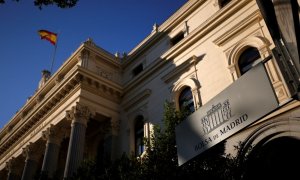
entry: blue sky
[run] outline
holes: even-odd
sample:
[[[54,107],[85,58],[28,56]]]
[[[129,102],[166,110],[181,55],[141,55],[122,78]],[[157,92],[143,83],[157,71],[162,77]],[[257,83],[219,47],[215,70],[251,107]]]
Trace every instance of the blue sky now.
[[[0,91],[0,129],[4,126],[25,103],[27,98],[33,95],[37,88],[41,75],[41,71],[45,69],[50,70],[54,46],[45,40],[41,40],[37,32],[39,29],[44,29],[54,32],[59,33],[56,55],[53,68],[54,73],[72,53],[86,40],[90,37],[97,45],[114,54],[116,52],[129,52],[151,32],[154,23],[161,24],[185,3],[188,0],[83,0],[79,0],[75,7],[68,9],[61,9],[55,6],[47,6],[40,10],[33,5],[33,1],[23,0],[16,2],[12,0],[6,0],[7,2],[0,6],[0,15],[1,19],[0,24],[0,76],[1,80]]]

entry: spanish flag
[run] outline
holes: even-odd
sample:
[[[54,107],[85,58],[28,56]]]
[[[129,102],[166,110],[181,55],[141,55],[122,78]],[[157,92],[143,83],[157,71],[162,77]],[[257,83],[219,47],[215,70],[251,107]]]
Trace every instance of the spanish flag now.
[[[45,39],[49,41],[54,45],[56,44],[57,40],[57,34],[46,30],[39,30],[38,32],[41,38],[41,39]]]

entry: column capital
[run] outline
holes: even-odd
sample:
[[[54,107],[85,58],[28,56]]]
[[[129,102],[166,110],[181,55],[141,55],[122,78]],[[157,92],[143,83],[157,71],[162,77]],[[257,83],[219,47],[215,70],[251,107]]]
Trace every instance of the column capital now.
[[[52,125],[44,131],[42,133],[42,137],[43,139],[48,141],[48,143],[52,143],[58,145],[60,145],[61,141],[62,141],[65,134],[66,134],[65,130],[59,127],[56,127]]]
[[[12,172],[12,173],[20,175],[23,169],[23,164],[15,158],[14,157],[12,158],[7,162],[6,163],[6,169],[8,172]]]
[[[14,169],[14,164],[15,166],[16,162],[15,158],[14,158],[10,159],[10,160],[6,162],[6,170],[11,171]]]
[[[72,125],[74,123],[79,123],[85,125],[83,126],[87,126],[88,119],[90,118],[91,114],[91,113],[88,107],[81,104],[77,102],[76,105],[71,108],[71,110],[66,111],[66,116],[67,120],[68,120],[72,121]]]
[[[26,159],[27,160],[32,160],[37,162],[41,156],[42,155],[38,152],[38,148],[35,144],[31,143],[24,148],[23,149],[22,154]]]

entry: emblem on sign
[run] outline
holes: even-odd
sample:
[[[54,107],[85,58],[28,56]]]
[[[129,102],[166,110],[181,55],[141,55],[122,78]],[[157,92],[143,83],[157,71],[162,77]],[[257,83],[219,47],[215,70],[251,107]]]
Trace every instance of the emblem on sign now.
[[[212,107],[211,109],[207,111],[206,115],[202,118],[201,117],[201,122],[203,127],[203,131],[205,134],[209,133],[222,124],[227,121],[231,118],[231,110],[229,101],[228,99],[221,103],[223,104],[219,103],[216,105],[212,105]]]

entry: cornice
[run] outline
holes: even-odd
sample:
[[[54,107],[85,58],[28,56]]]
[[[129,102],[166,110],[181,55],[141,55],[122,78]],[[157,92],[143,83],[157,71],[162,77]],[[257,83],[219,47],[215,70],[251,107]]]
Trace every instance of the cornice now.
[[[188,0],[187,2],[170,17],[160,26],[158,30],[167,32],[169,31],[179,24],[182,23],[185,18],[194,12],[195,12],[195,8],[196,9],[207,1],[209,0]]]
[[[30,142],[31,138],[32,137],[39,133],[42,128],[50,124],[50,122],[46,123],[45,124],[45,120],[63,104],[65,103],[66,99],[67,99],[75,94],[80,88],[80,86],[75,86],[74,89],[61,100],[59,100],[57,104],[44,115],[46,116],[41,117],[38,121],[33,124],[31,124],[31,127],[26,131],[22,131],[22,134],[6,144],[0,148],[0,164],[2,164],[6,161],[12,156],[20,149]]]
[[[241,31],[242,33],[242,30],[247,28],[248,27],[252,24],[257,23],[262,19],[259,9],[258,9],[252,13],[248,16],[244,18],[244,20],[238,23],[233,26],[227,31],[213,41],[216,45],[221,46],[225,44],[229,39],[240,34]]]
[[[172,29],[173,28],[179,24],[188,16],[192,13],[193,13],[195,9],[202,5],[206,0],[189,0],[179,9],[161,25],[159,26],[157,31],[153,31],[142,41],[133,49],[128,53],[127,59],[123,62],[123,66],[125,67],[132,62],[133,62],[134,59],[145,51],[150,47],[157,41],[161,39],[169,33]]]
[[[84,48],[87,48],[97,54],[102,56],[106,59],[114,60],[117,58],[114,55],[104,49],[99,46],[98,46],[89,38],[88,40],[83,43]],[[117,61],[116,63],[118,63]]]
[[[190,68],[192,68],[192,66],[197,64],[199,61],[203,59],[204,55],[202,55],[198,57],[194,55],[195,56],[193,56],[185,61],[181,64],[177,66],[161,78],[165,83],[169,83],[172,79],[177,78],[177,77],[185,72],[189,71]]]
[[[120,103],[122,95],[123,95],[123,87],[119,84],[115,82],[109,80],[103,77],[99,76],[92,72],[84,68],[81,67],[80,66],[78,70],[81,75],[82,80],[81,87],[81,88],[98,95],[116,102]]]
[[[122,65],[122,68],[126,68],[129,65],[134,62],[134,58],[135,59],[140,55],[141,55],[146,51],[154,44],[158,41],[163,38],[166,33],[160,32],[156,32],[152,34],[148,37],[139,45],[141,46],[136,47],[136,51],[133,52],[129,54],[128,55],[126,59],[124,59],[124,61]]]
[[[119,68],[121,67],[121,63],[120,59],[116,57],[112,54],[109,52],[98,46],[94,43],[92,41],[88,41],[84,43],[83,46],[84,49],[93,53],[94,53],[95,56],[101,58],[101,61],[105,63],[114,67],[118,67]]]
[[[0,134],[0,138],[1,140],[2,139],[9,130],[10,128],[14,126],[26,116],[29,110],[33,108],[40,101],[39,99],[49,92],[57,83],[57,81],[60,81],[70,70],[74,65],[78,62],[76,57],[83,47],[83,45],[81,45],[65,62],[50,78],[45,84],[45,85],[38,89],[35,93],[25,104],[12,118],[4,127],[1,131]],[[0,143],[1,143],[1,141],[0,139]]]
[[[60,106],[64,99],[65,99],[75,90],[79,83],[78,78],[78,74],[75,69],[72,75],[64,80],[64,83],[58,84],[57,87],[53,88],[50,93],[45,96],[27,115],[20,121],[16,124],[12,131],[6,136],[1,139],[0,146],[0,159],[2,159],[4,155],[11,151],[14,144],[19,144],[21,137],[25,137],[31,132],[53,112],[59,106]]]

